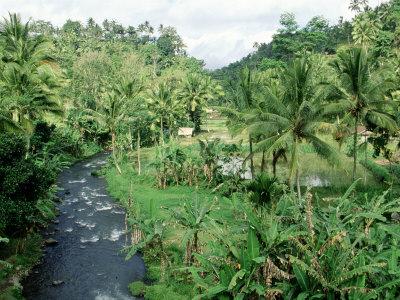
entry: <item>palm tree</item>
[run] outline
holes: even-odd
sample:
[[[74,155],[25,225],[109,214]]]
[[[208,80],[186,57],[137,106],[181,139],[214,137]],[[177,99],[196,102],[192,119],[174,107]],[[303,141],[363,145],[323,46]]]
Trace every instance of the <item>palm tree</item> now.
[[[352,11],[356,12],[360,12],[361,11],[361,7],[366,7],[368,4],[368,0],[351,0],[348,8]]]
[[[261,88],[261,83],[259,74],[255,71],[246,68],[239,71],[238,83],[236,87],[233,87],[231,82],[230,85],[234,91],[233,108],[222,109],[222,113],[228,116],[228,120],[227,125],[233,135],[247,130],[246,119],[246,114],[258,104],[258,95]],[[250,158],[251,170],[252,177],[254,177],[253,147],[253,141],[254,137],[248,131],[248,136],[250,151],[248,158]]]
[[[367,45],[371,43],[375,40],[376,35],[382,27],[381,23],[377,21],[377,17],[376,13],[372,11],[369,11],[362,14],[358,15],[355,19],[353,23],[353,30],[352,35],[356,45],[361,45],[366,50]]]
[[[206,102],[212,98],[213,98],[213,88],[212,83],[209,77],[202,77],[198,74],[188,74],[184,83],[178,94],[180,99],[182,99],[185,104],[186,111],[190,119],[194,124],[195,128],[195,131],[200,131],[201,119],[201,115],[202,109]]]
[[[126,114],[126,105],[125,96],[118,95],[115,90],[105,94],[103,101],[100,108],[100,112],[92,111],[92,113],[97,117],[97,121],[107,126],[110,132],[112,140],[112,154],[115,166],[120,174],[122,173],[121,169],[118,163],[115,152],[115,138],[117,129],[119,125],[123,120]]]
[[[161,82],[156,88],[148,92],[147,104],[150,111],[156,119],[156,120],[160,125],[160,130],[162,145],[164,145],[164,123],[170,127],[175,120],[183,111],[183,106],[180,100],[173,96],[173,92],[171,87],[166,83]]]
[[[278,94],[274,93],[271,89],[267,88],[265,101],[260,106],[254,113],[259,121],[263,123],[263,126],[257,125],[258,131],[262,130],[266,138],[258,143],[258,148],[266,149],[266,154],[283,149],[291,149],[289,180],[291,181],[296,173],[296,179],[298,196],[301,197],[299,176],[300,148],[300,144],[305,140],[313,146],[317,154],[326,159],[332,164],[339,164],[339,160],[337,152],[331,147],[315,135],[319,129],[327,124],[320,121],[322,102],[322,98],[317,90],[317,85],[314,79],[312,65],[304,59],[295,59],[291,64],[288,69],[283,72],[281,78],[281,86],[282,92]]]
[[[16,14],[10,14],[8,19],[4,18],[4,21],[0,22],[0,45],[3,50],[3,56],[4,66],[0,74],[0,86],[2,87],[3,105],[8,110],[12,112],[12,120],[17,124],[24,129],[28,136],[28,151],[29,149],[29,135],[33,134],[34,128],[33,123],[35,119],[41,118],[47,113],[52,113],[58,115],[63,115],[63,110],[59,101],[59,97],[58,90],[61,85],[61,77],[57,66],[53,61],[49,54],[53,44],[42,36],[33,37],[29,35],[29,20],[24,26],[21,22],[20,16]],[[2,120],[7,121],[6,117],[7,113],[2,113]]]
[[[385,111],[385,107],[391,106],[395,108],[395,102],[385,98],[385,95],[393,85],[391,81],[384,77],[386,69],[382,68],[375,71],[371,69],[371,63],[365,49],[357,47],[353,47],[346,50],[343,50],[338,53],[336,58],[331,64],[339,76],[340,85],[336,86],[333,95],[337,101],[326,105],[324,109],[324,114],[340,114],[344,113],[342,120],[342,124],[352,124],[353,130],[352,129],[354,143],[353,162],[353,181],[356,177],[357,157],[357,146],[358,126],[362,124],[371,126],[384,128],[393,132],[397,130],[397,125],[393,117]]]
[[[126,98],[126,104],[129,108],[126,115],[130,121],[136,121],[137,139],[138,170],[139,177],[141,172],[140,147],[140,130],[143,125],[144,115],[145,117],[146,112],[145,112],[142,99],[137,96],[143,91],[144,86],[143,82],[143,78],[133,78],[135,79],[122,78],[120,83],[115,89],[116,94],[121,98]],[[129,124],[129,135],[131,142],[131,149],[133,149],[132,140],[131,126]]]

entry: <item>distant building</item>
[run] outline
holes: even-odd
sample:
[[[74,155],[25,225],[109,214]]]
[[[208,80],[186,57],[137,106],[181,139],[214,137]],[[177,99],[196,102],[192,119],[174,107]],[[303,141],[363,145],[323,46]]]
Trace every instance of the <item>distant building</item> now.
[[[193,134],[194,128],[186,127],[182,127],[178,128],[178,136],[187,136],[191,137]]]

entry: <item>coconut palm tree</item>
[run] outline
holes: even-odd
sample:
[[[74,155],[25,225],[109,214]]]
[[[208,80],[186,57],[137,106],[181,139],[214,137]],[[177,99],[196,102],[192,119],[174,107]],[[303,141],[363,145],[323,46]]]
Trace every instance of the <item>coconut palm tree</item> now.
[[[107,126],[110,132],[112,140],[112,154],[115,166],[120,174],[122,173],[121,169],[118,163],[115,152],[115,139],[117,130],[121,122],[123,121],[126,114],[126,102],[125,100],[126,96],[119,95],[114,91],[109,92],[104,95],[104,98],[99,111],[91,111],[96,116],[96,120],[101,124]]]
[[[0,74],[0,87],[2,91],[3,105],[7,110],[12,112],[12,120],[17,124],[24,129],[28,136],[28,151],[29,149],[29,135],[33,134],[34,128],[33,123],[36,119],[41,118],[47,113],[52,113],[58,115],[63,115],[63,110],[59,100],[58,90],[61,85],[61,77],[57,66],[53,61],[49,54],[53,44],[42,36],[32,37],[29,33],[30,26],[28,21],[24,26],[21,22],[20,16],[16,14],[10,14],[8,19],[5,18],[0,24],[0,46],[3,50],[3,55],[2,60],[4,64]],[[7,113],[2,113],[2,121],[6,121]]]
[[[120,98],[126,97],[126,104],[129,108],[126,115],[130,121],[136,121],[137,139],[138,170],[139,177],[141,172],[140,147],[140,130],[142,126],[146,112],[143,108],[144,108],[142,98],[138,97],[143,90],[144,89],[143,78],[133,78],[135,79],[122,78],[120,83],[116,86],[115,91]],[[132,142],[131,123],[128,128],[129,128],[129,135],[131,142],[131,151],[133,148]]]
[[[233,135],[240,133],[247,130],[246,114],[257,105],[261,88],[261,78],[258,72],[246,68],[239,71],[239,74],[237,86],[230,84],[232,89],[233,89],[234,95],[232,103],[233,108],[225,108],[221,110],[222,113],[228,116],[227,126]],[[250,151],[248,158],[250,159],[250,165],[252,177],[254,177],[253,147],[254,138],[248,131],[248,136]]]
[[[382,24],[378,21],[377,14],[373,11],[368,11],[357,16],[353,23],[353,30],[352,35],[356,45],[361,45],[365,49],[371,43],[375,40],[376,35],[378,31],[382,29]]]
[[[188,74],[179,92],[178,91],[178,96],[184,103],[189,119],[193,122],[195,127],[195,131],[200,131],[201,120],[201,116],[202,110],[207,101],[213,97],[213,89],[211,81],[209,77],[202,77],[198,74]]]
[[[150,111],[160,125],[160,133],[162,145],[164,145],[164,124],[170,127],[179,115],[183,113],[183,107],[182,103],[178,98],[173,95],[173,91],[171,87],[166,83],[161,82],[156,88],[148,92],[147,97],[147,104]]]
[[[385,67],[375,70],[371,70],[371,62],[364,48],[353,47],[348,49],[338,52],[337,57],[331,64],[339,76],[339,80],[340,84],[336,86],[332,95],[336,99],[335,103],[327,104],[324,109],[324,114],[344,114],[341,123],[346,124],[353,127],[352,133],[354,138],[353,167],[353,180],[355,180],[357,164],[357,146],[358,126],[362,124],[375,127],[381,127],[393,132],[397,130],[397,125],[394,117],[387,112],[387,107],[395,107],[396,103],[390,100],[385,95],[393,86],[392,82],[384,75],[388,71]]]
[[[258,143],[258,148],[265,149],[267,154],[283,149],[291,150],[289,177],[290,182],[296,174],[298,196],[301,197],[299,176],[300,158],[300,144],[305,141],[311,144],[314,148],[317,154],[326,159],[332,164],[339,164],[339,157],[337,153],[333,148],[317,137],[317,131],[327,125],[321,119],[322,97],[318,91],[316,82],[313,76],[313,67],[305,58],[293,60],[288,69],[283,72],[281,78],[281,93],[276,94],[271,89],[267,88],[265,98],[262,104],[252,113],[257,115],[257,120],[264,125],[258,124],[258,131],[262,130],[266,138]]]

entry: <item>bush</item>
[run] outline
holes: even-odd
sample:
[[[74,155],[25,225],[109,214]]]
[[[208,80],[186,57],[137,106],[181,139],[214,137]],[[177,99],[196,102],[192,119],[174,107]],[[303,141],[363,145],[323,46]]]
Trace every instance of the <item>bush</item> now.
[[[176,292],[175,292],[173,287],[172,286],[168,286],[165,284],[157,284],[150,286],[146,287],[144,295],[146,299],[155,300],[168,300],[173,299],[175,300],[188,299],[184,296],[180,295]]]
[[[146,285],[141,281],[137,281],[132,283],[131,282],[128,287],[133,296],[138,297],[143,297],[145,291]]]
[[[21,229],[25,229],[30,223],[30,219],[35,212],[37,202],[40,196],[44,195],[56,179],[56,174],[51,170],[42,166],[38,166],[33,160],[24,158],[25,150],[25,143],[23,137],[13,134],[0,134],[0,234],[10,234]]]
[[[42,149],[43,145],[51,140],[52,133],[53,133],[55,129],[55,125],[53,123],[50,127],[45,121],[37,121],[35,124],[35,132],[31,138],[31,144],[32,148],[36,151]]]
[[[377,179],[383,182],[391,182],[392,178],[391,174],[390,173],[385,167],[381,166],[370,160],[361,160],[360,163],[369,170],[370,170]]]
[[[284,188],[277,181],[277,177],[271,177],[264,173],[260,173],[262,174],[257,175],[253,180],[248,183],[247,188],[249,192],[249,199],[258,206],[262,206],[267,204],[271,202],[275,198],[279,198],[283,193]]]
[[[91,172],[91,176],[98,177],[102,175],[102,174],[100,170],[92,170]]]

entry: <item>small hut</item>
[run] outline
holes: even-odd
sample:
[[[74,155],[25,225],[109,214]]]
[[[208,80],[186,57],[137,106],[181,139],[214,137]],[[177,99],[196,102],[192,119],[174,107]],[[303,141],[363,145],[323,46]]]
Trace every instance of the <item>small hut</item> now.
[[[193,134],[194,128],[186,127],[182,127],[178,128],[178,136],[180,136],[191,137]]]

